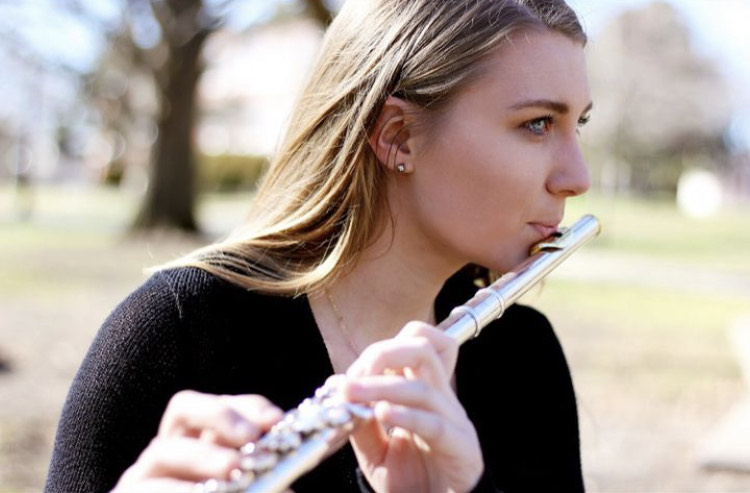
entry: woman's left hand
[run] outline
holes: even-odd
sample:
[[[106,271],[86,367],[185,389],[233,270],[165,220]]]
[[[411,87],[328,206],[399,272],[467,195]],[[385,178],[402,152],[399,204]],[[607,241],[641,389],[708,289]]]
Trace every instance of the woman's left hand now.
[[[374,403],[376,419],[359,427],[351,438],[360,466],[371,485],[378,491],[451,491],[460,492],[469,491],[478,481],[483,471],[483,460],[476,431],[459,401],[451,384],[459,348],[455,341],[430,325],[412,321],[393,339],[378,342],[368,347],[348,370],[344,393],[351,402]]]

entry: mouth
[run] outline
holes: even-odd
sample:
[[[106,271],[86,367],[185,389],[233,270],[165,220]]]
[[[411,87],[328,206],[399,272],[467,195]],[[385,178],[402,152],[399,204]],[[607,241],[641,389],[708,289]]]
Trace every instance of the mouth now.
[[[559,231],[559,222],[550,223],[544,222],[533,222],[529,224],[533,229],[539,233],[541,239],[549,237],[553,235]]]

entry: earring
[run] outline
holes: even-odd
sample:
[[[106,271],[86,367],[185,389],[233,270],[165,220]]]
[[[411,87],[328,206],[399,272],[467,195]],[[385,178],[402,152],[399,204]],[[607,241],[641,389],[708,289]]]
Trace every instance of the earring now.
[[[396,169],[397,173],[401,174],[405,174],[406,172],[406,165],[403,163],[399,163],[396,167]]]

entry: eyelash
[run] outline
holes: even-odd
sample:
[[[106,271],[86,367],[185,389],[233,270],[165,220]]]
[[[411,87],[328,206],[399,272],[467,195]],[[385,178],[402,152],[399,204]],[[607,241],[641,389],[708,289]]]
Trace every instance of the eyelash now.
[[[551,127],[554,122],[554,117],[551,115],[545,115],[545,116],[528,121],[523,124],[523,127],[534,135],[540,137],[548,133]],[[541,123],[544,124],[544,129],[540,131],[535,129],[534,126]]]
[[[555,119],[553,115],[545,115],[545,116],[531,120],[523,124],[523,128],[524,128],[536,136],[543,136],[548,133],[552,125],[555,123]],[[590,115],[585,115],[580,118],[577,123],[577,132],[590,121]],[[534,130],[534,126],[540,123],[544,123],[544,130]]]

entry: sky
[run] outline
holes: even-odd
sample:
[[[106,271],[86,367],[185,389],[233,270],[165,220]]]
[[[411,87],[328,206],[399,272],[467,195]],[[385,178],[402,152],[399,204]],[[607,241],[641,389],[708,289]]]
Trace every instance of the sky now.
[[[750,88],[750,63],[750,0],[667,0],[682,13],[691,29],[696,49],[701,53],[717,60],[720,68],[729,78],[737,93],[739,103],[737,120],[743,140],[750,144]],[[24,0],[20,2],[0,0],[0,26],[0,33],[11,30],[18,33],[32,52],[43,54],[42,59],[82,71],[94,64],[102,46],[103,38],[74,16],[61,15],[54,5],[61,0]],[[594,42],[598,32],[621,11],[646,5],[651,0],[567,0],[581,17],[587,31]],[[111,20],[117,17],[117,0],[98,0],[86,4],[88,9],[94,10],[101,19]],[[252,15],[267,0],[235,0],[241,8],[235,14]],[[0,52],[0,64],[5,57],[5,68],[13,64]],[[4,85],[0,74],[0,87]]]
[[[697,49],[721,60],[722,66],[731,77],[738,77],[750,82],[750,30],[747,25],[750,15],[750,0],[667,0],[684,14],[693,32]],[[22,34],[29,44],[74,67],[83,67],[93,61],[97,53],[97,45],[100,40],[87,26],[69,16],[55,14],[56,9],[51,6],[59,0],[24,0],[24,3],[2,2],[0,10],[13,9],[21,13],[20,19],[16,16],[0,15],[0,29],[4,18],[23,23],[24,28]],[[593,39],[599,30],[618,13],[625,9],[634,8],[647,4],[651,0],[567,0],[581,17],[588,32]],[[117,14],[113,0],[98,0],[87,4],[87,9],[95,11],[101,18],[110,19]],[[243,12],[248,16],[258,11],[259,0],[237,0],[237,5],[246,7],[237,10],[238,15]],[[50,29],[49,25],[54,25],[56,29]]]
[[[750,20],[750,0],[669,0],[685,17],[691,30],[696,49],[701,53],[708,55],[719,60],[722,69],[731,77],[740,79],[744,82],[750,83],[750,30],[747,25]],[[597,32],[618,13],[627,9],[637,8],[648,4],[650,0],[568,0],[569,4],[577,11],[590,35],[595,38]]]
[[[750,26],[750,0],[668,0],[684,17],[691,31],[694,46],[697,52],[717,61],[719,69],[727,76],[734,93],[736,103],[734,121],[730,132],[733,140],[744,148],[750,148]],[[576,10],[590,36],[595,42],[596,34],[621,11],[645,6],[651,0],[568,0],[569,4]]]

